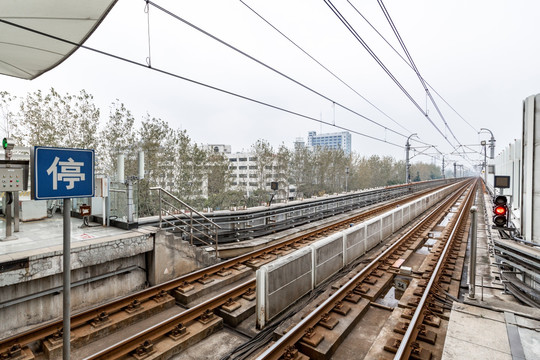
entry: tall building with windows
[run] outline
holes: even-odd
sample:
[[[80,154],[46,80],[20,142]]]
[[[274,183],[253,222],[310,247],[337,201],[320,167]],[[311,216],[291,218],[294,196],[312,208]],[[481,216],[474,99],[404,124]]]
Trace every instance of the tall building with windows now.
[[[350,155],[351,151],[351,135],[348,131],[332,133],[318,134],[314,131],[310,131],[308,134],[308,138],[307,145],[313,148],[316,147],[324,147],[332,149],[342,149],[346,155]]]

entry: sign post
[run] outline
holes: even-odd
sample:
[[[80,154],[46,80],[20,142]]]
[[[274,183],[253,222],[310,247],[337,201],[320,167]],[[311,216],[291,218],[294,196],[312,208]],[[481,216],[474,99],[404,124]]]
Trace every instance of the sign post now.
[[[31,153],[32,189],[32,200],[64,199],[63,210],[63,360],[70,360],[70,302],[71,268],[70,263],[71,223],[70,219],[72,198],[94,196],[94,169],[95,161],[94,150],[41,147],[34,147]]]

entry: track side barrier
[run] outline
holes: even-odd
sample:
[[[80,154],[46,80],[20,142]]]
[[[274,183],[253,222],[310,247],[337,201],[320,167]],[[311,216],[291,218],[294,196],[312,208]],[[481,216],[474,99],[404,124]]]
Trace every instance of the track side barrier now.
[[[332,235],[309,246],[312,251],[314,271],[314,287],[316,287],[343,268],[344,264],[344,250],[343,232],[339,232]]]
[[[273,318],[290,305],[292,301],[300,298],[313,289],[313,256],[311,247],[305,247],[261,267],[256,273],[257,292],[256,300],[257,328],[262,328],[266,322]]]
[[[392,210],[323,239],[263,266],[257,270],[257,328],[261,329],[268,322],[310,291],[343,268],[376,246],[388,237],[397,232],[405,225],[455,190],[460,184],[455,184],[447,188],[440,190]]]

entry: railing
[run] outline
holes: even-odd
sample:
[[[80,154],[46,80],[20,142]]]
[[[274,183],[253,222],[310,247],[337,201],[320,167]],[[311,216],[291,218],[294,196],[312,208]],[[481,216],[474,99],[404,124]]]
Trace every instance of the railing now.
[[[215,256],[219,258],[218,249],[218,231],[221,227],[168,191],[160,187],[151,187],[150,190],[157,190],[159,193],[159,227],[163,229],[163,223],[167,224],[171,227],[180,231],[182,235],[187,234],[190,240],[192,246],[194,240],[198,241],[209,246],[214,246],[215,250]],[[181,206],[189,211],[189,215],[183,212]],[[173,201],[180,205],[181,207],[174,204]],[[196,234],[193,229],[197,230]],[[195,213],[198,217],[194,217]]]

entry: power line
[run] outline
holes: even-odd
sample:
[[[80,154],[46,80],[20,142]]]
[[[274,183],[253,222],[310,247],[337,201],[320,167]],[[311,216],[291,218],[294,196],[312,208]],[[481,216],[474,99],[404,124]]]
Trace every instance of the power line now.
[[[271,23],[259,13],[247,4],[242,0],[239,0],[241,3],[272,28],[292,44],[326,71],[356,94],[390,120],[403,129],[410,133],[412,132],[406,128],[401,124],[391,117],[361,94],[332,71],[329,69],[294,41],[275,26]]]
[[[426,94],[429,98],[446,127],[458,144],[457,150],[461,148],[461,144],[449,126],[444,117],[427,86],[425,81],[421,75],[401,36],[394,23],[382,0],[377,0],[381,9],[394,33],[406,56],[409,61],[411,67],[416,74],[422,85]],[[463,155],[466,160],[470,161],[465,151],[463,151]]]
[[[431,119],[429,116],[422,108],[412,97],[403,86],[395,77],[379,58],[350,24],[333,4],[330,0],[324,0],[325,2],[332,11],[351,33],[361,44],[368,52],[372,57],[387,74],[395,83],[407,97],[415,106],[426,118],[447,142],[451,145],[453,149],[457,148],[452,144],[448,138]]]
[[[427,86],[425,81],[421,75],[418,68],[415,63],[406,46],[400,34],[384,4],[382,0],[378,0],[379,5],[398,40],[410,63],[412,67],[420,81],[427,95],[430,99],[435,108],[445,125],[459,145],[461,144],[447,123],[443,115],[430,92]]]
[[[401,148],[402,146],[386,140],[369,135],[341,126],[337,125],[303,114],[281,107],[230,91],[198,81],[155,67],[151,67],[147,64],[142,63],[88,46],[79,44],[75,42],[22,25],[11,22],[0,18],[0,22],[14,27],[40,35],[52,39],[80,48],[94,52],[99,54],[153,71],[165,75],[182,80],[211,89],[223,93],[245,100],[278,110],[284,112],[313,121],[338,128],[370,139],[378,141]]]
[[[408,66],[412,68],[411,64],[396,50],[393,46],[372,24],[349,0],[347,1],[350,5],[366,22],[387,44],[391,48]],[[428,81],[424,79],[429,88],[448,106],[468,125],[476,132],[479,131],[472,125],[453,107],[448,103],[442,95],[438,93],[434,87],[430,85]]]
[[[168,15],[178,20],[229,48],[257,63],[264,67],[289,80],[309,91],[338,106],[366,120],[391,132],[406,138],[407,136],[385,126],[374,120],[367,117],[340,103],[317,91],[271,66],[239,49],[214,35],[195,25],[186,20],[174,13],[158,5],[151,1],[142,0]]]

